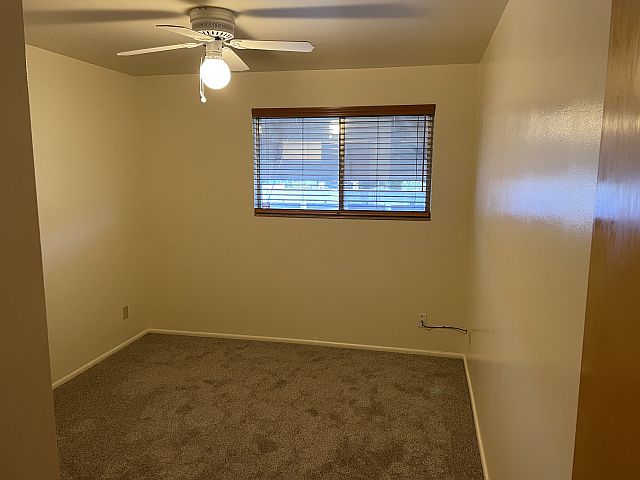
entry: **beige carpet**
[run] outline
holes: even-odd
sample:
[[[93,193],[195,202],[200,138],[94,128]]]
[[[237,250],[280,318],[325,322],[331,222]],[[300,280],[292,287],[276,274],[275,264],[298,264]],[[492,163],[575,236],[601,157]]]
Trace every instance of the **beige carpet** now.
[[[54,391],[62,480],[97,479],[227,479],[242,480],[255,479],[472,480],[483,479],[463,363],[453,359],[275,343],[158,335],[148,335]]]

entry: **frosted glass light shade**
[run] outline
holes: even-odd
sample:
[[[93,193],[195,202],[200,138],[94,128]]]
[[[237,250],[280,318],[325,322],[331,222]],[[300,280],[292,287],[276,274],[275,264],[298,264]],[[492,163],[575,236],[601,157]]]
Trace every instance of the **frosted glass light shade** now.
[[[222,89],[230,83],[231,73],[229,67],[221,58],[206,58],[202,64],[200,70],[200,75],[203,82],[208,88],[215,89]]]

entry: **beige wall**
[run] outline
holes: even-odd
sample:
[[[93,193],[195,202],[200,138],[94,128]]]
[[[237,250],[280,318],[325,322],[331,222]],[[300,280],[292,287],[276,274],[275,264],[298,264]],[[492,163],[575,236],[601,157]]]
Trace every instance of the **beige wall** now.
[[[13,480],[54,480],[59,477],[58,470],[47,342],[47,333],[33,161],[26,76],[21,4],[19,0],[0,2],[0,55],[4,64],[0,77],[0,102],[2,109],[0,120],[0,143],[2,150],[0,161],[0,301],[2,307],[2,335],[0,339],[0,375],[2,382],[0,403],[0,477]]]
[[[465,325],[467,260],[474,162],[477,66],[459,66],[317,72],[259,73],[236,75],[231,85],[204,105],[198,101],[193,76],[133,78],[28,46],[33,128],[53,381],[57,381],[148,327],[298,338],[464,352],[466,339],[455,333],[418,330],[416,313],[426,311],[433,321]],[[433,222],[253,218],[252,209],[252,144],[250,111],[251,107],[378,104],[437,103],[434,163]],[[121,320],[121,305],[130,304],[130,320]]]
[[[491,480],[568,480],[571,475],[582,340],[607,53],[610,1],[601,0],[538,0],[510,0],[481,65],[479,156],[476,202],[472,287],[471,320],[474,333],[469,365]]]
[[[145,175],[149,236],[149,277],[154,286],[154,308],[148,312],[154,326],[159,328],[311,339],[462,352],[466,346],[466,337],[453,333],[418,330],[416,313],[426,311],[432,320],[464,326],[467,300],[468,256],[475,150],[477,65],[444,66],[387,69],[235,74],[229,87],[217,93],[209,92],[209,102],[203,106],[197,98],[197,77],[190,75],[143,78],[144,112]],[[258,218],[253,217],[251,107],[328,106],[437,103],[433,188],[433,222]]]
[[[140,108],[135,78],[32,47],[28,47],[29,82],[47,307],[53,381],[58,380],[146,328],[141,313],[140,252],[146,247],[139,234],[139,191],[141,179]],[[130,307],[130,318],[123,321],[121,307],[127,303]]]

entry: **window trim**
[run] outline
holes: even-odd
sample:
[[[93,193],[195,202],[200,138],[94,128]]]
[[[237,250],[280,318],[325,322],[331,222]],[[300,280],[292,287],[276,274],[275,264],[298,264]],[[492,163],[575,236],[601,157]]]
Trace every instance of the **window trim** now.
[[[252,108],[252,118],[300,118],[347,117],[423,115],[433,116],[432,140],[429,146],[428,156],[432,159],[433,151],[433,131],[435,127],[436,104],[424,104],[420,105],[392,105],[370,106],[328,107],[276,108]],[[431,185],[428,185],[428,208],[426,212],[361,210],[310,210],[288,209],[270,209],[254,208],[254,216],[266,217],[325,218],[373,219],[384,220],[431,220],[431,206],[432,194]],[[345,161],[341,157],[340,161],[341,169]]]

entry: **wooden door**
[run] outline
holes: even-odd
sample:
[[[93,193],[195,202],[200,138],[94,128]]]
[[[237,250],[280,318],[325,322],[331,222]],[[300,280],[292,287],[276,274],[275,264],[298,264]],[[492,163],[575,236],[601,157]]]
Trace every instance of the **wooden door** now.
[[[640,0],[613,0],[609,60],[593,241],[592,246],[574,463],[573,480],[625,480],[640,479],[640,177]]]

